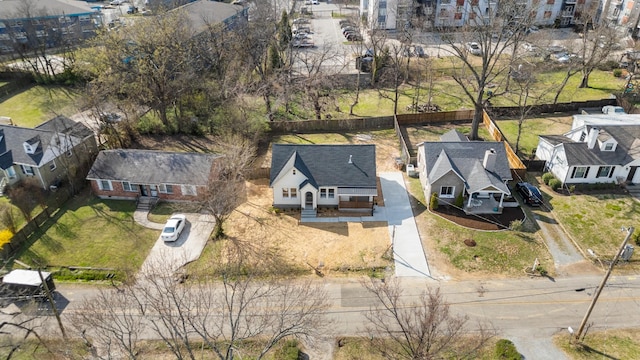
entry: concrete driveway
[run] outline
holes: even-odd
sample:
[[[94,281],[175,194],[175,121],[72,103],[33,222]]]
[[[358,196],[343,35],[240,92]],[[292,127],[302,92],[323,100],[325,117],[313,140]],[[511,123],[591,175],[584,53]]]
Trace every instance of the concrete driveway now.
[[[409,199],[407,193],[402,172],[385,172],[380,174],[380,181],[384,198],[390,237],[392,239],[396,276],[401,277],[431,277],[426,257],[417,228]]]
[[[165,242],[159,237],[142,266],[142,271],[149,269],[153,270],[159,267],[166,268],[169,272],[174,272],[178,270],[183,266],[198,259],[202,252],[210,235],[214,228],[215,222],[213,216],[205,214],[185,214],[188,222],[178,240],[174,242]]]

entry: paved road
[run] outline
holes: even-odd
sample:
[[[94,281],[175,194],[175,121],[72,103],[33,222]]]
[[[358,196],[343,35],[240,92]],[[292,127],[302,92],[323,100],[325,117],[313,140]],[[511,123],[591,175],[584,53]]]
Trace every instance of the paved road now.
[[[401,278],[405,301],[415,301],[420,293],[428,287],[439,286],[445,298],[451,305],[453,313],[469,315],[471,326],[477,321],[490,321],[502,337],[512,339],[526,359],[565,359],[564,355],[551,344],[553,334],[568,334],[567,327],[577,329],[586,311],[602,276],[591,276],[560,278],[553,281],[545,278],[502,280],[468,281],[445,281],[439,282],[429,279],[410,277]],[[364,334],[366,321],[362,313],[378,303],[373,298],[359,283],[357,279],[333,279],[325,284],[330,308],[327,312],[328,320],[332,321],[331,332],[323,342],[317,345],[320,353],[332,348],[332,344],[338,336]],[[640,313],[640,275],[611,277],[590,318],[594,330],[640,326],[636,314]],[[64,319],[78,309],[78,300],[95,296],[96,288],[89,286],[59,284],[58,290],[70,302],[63,312]],[[50,322],[55,326],[53,317]]]
[[[389,231],[392,241],[396,276],[401,277],[431,277],[431,275],[416,224],[407,193],[402,172],[387,172],[379,174],[387,217]]]

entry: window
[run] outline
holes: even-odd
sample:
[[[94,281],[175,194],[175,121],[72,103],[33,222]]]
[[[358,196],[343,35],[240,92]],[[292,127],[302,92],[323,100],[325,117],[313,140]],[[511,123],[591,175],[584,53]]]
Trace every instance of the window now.
[[[66,16],[62,16],[60,17],[59,18],[59,22],[62,23],[71,22],[71,18]]]
[[[9,167],[6,171],[9,178],[9,179],[13,179],[16,178],[16,173],[14,168],[13,167]]]
[[[448,186],[442,186],[440,190],[440,195],[438,196],[445,198],[453,198],[454,196],[454,187]]]
[[[381,26],[385,24],[386,24],[386,16],[382,15],[383,16],[378,16],[378,24]]]
[[[181,191],[183,195],[190,196],[195,196],[197,195],[196,188],[194,185],[181,185]]]
[[[459,12],[454,14],[454,18],[455,20],[459,20],[462,19],[462,14],[463,13]]]
[[[295,188],[291,188],[290,191],[290,197],[293,198],[297,198],[297,189]]]
[[[32,167],[28,166],[21,165],[22,172],[26,175],[30,176],[34,176],[35,175],[34,170]]]
[[[129,182],[124,181],[123,180],[122,185],[124,191],[133,192],[137,192],[138,190],[136,185]]]
[[[604,151],[612,151],[613,149],[614,144],[612,143],[606,143],[604,149]]]
[[[55,161],[52,161],[49,166],[50,170],[50,171],[54,171],[57,167]]]
[[[160,192],[163,193],[169,194],[173,194],[173,185],[169,184],[160,184],[159,189]]]
[[[546,20],[547,19],[551,18],[552,12],[550,11],[545,11],[543,16]]]
[[[289,189],[287,188],[283,188],[282,191],[282,197],[285,198],[289,198]]]
[[[112,191],[112,186],[111,181],[107,180],[100,180],[98,181],[99,189],[101,190],[108,191]]]
[[[380,1],[378,5],[378,8],[381,9],[386,9],[387,7],[387,2],[385,1]]]
[[[587,136],[586,132],[582,132],[580,138],[580,140],[578,141],[583,142],[586,138],[586,134]]]
[[[328,189],[328,198],[332,198],[331,199],[335,198],[335,189]]]
[[[571,178],[586,178],[588,174],[588,167],[575,167],[573,170],[573,172]]]
[[[320,191],[320,198],[326,198],[327,196],[327,189],[323,188],[321,188]]]
[[[85,22],[90,20],[90,16],[88,15],[82,15],[78,17],[79,21],[84,22]]]
[[[598,178],[605,177],[610,177],[613,175],[613,171],[614,167],[610,166],[600,166],[598,169],[597,176]]]

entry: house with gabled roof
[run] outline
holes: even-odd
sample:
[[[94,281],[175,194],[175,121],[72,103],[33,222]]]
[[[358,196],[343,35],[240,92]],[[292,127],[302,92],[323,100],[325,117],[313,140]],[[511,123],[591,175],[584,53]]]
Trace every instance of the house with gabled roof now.
[[[0,125],[0,189],[0,194],[5,186],[15,184],[21,181],[32,181],[47,191],[51,186],[59,183],[71,174],[75,174],[79,169],[86,168],[97,152],[97,146],[93,132],[83,124],[62,116],[58,116],[41,124],[35,128],[28,128],[10,125]]]
[[[104,198],[130,200],[136,200],[141,197],[145,197],[168,201],[196,201],[204,197],[216,161],[221,161],[222,156],[214,154],[175,152],[130,149],[102,150],[94,162],[86,178],[90,182],[93,193],[99,197]]]
[[[575,128],[562,135],[540,135],[536,153],[537,158],[546,161],[545,170],[550,172],[564,184],[622,183],[640,183],[640,172],[637,171],[640,166],[640,125],[611,124],[607,125],[586,124]]]
[[[459,197],[463,198],[463,210],[468,213],[491,213],[496,214],[501,213],[505,205],[504,199],[512,194],[507,184],[512,178],[504,142],[470,141],[455,129],[441,136],[441,141],[426,142],[418,143],[417,168],[426,199],[430,199],[434,192],[438,198],[440,204],[455,205],[455,199]]]
[[[356,211],[372,213],[377,195],[377,187],[375,145],[308,145],[274,144],[272,148],[272,157],[270,177],[270,186],[273,190],[273,207],[284,209],[290,208],[301,209],[303,216],[315,216],[318,207],[336,208],[342,211]]]

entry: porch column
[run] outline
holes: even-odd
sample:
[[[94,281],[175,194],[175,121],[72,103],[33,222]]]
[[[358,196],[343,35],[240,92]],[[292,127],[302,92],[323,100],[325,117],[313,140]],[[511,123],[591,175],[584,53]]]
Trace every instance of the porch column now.
[[[503,202],[505,194],[503,193],[501,193],[500,201],[499,204],[499,208],[502,208],[503,206]]]
[[[468,208],[472,206],[471,205],[472,196],[473,195],[469,194],[468,203],[467,201],[467,206]]]

